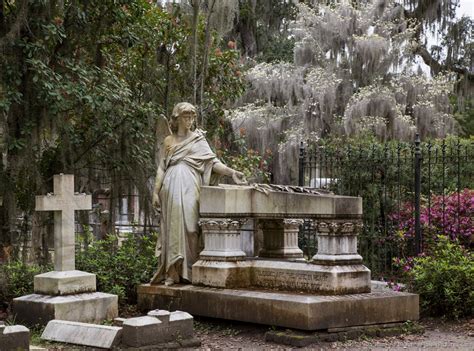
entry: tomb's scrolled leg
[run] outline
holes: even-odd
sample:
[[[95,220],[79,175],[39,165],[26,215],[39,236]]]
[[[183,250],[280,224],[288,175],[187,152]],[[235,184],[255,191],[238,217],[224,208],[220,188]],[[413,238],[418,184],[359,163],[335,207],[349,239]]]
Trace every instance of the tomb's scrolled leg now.
[[[317,230],[318,250],[312,259],[312,263],[324,265],[347,265],[362,264],[362,258],[357,251],[357,237],[362,228],[362,224],[360,220],[337,220],[319,221],[316,226]]]

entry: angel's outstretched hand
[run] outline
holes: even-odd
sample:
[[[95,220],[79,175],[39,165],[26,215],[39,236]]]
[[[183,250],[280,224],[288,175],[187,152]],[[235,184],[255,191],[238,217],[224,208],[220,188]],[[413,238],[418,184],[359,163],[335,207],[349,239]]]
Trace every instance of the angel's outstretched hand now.
[[[159,193],[154,192],[153,195],[152,204],[155,209],[158,209],[160,206],[160,200],[158,194]]]
[[[238,171],[233,171],[232,176],[233,181],[238,185],[247,185],[248,183],[247,179],[246,179],[244,174],[242,172]]]

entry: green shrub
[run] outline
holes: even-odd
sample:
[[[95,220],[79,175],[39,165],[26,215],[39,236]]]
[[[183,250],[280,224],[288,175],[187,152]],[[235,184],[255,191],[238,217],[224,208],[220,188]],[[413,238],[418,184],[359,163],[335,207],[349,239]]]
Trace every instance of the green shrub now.
[[[403,263],[403,269],[408,279],[408,286],[410,290],[420,294],[422,313],[435,316],[445,316],[451,318],[457,318],[465,316],[472,316],[474,313],[474,253],[466,250],[457,242],[450,241],[446,236],[439,236],[437,242],[435,243],[434,250],[430,256],[422,256],[407,260]]]
[[[34,264],[28,264],[18,260],[3,264],[0,269],[0,301],[7,303],[9,303],[13,298],[33,293],[33,284],[34,276],[44,272],[49,271],[51,267],[47,266],[41,266]]]
[[[156,235],[146,236],[137,236],[130,233],[127,238],[119,246],[115,236],[109,235],[106,239],[92,242],[85,250],[77,250],[76,255],[76,265],[77,269],[96,274],[97,276],[97,287],[98,291],[112,293],[118,295],[121,303],[127,303],[131,304],[136,303],[137,297],[136,285],[149,282],[153,274],[157,269],[158,265],[155,253]]]

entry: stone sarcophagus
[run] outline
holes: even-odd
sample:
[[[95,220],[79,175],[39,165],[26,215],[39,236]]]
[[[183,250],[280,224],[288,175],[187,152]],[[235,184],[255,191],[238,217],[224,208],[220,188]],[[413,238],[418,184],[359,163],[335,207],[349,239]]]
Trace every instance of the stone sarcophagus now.
[[[362,198],[339,196],[327,193],[284,191],[263,189],[253,186],[220,185],[215,187],[202,187],[200,207],[201,219],[200,223],[204,239],[205,248],[200,255],[200,260],[193,265],[193,284],[221,288],[242,288],[253,287],[291,291],[303,291],[315,293],[340,294],[370,292],[370,272],[362,263],[362,258],[357,252],[357,235],[361,228]],[[298,233],[304,219],[316,221],[318,240],[318,253],[313,257],[304,257],[303,252],[298,246]],[[242,226],[250,219],[254,219],[254,234],[258,228],[263,234],[263,245],[255,257],[249,257],[242,251],[240,234]]]
[[[197,262],[192,267],[192,284],[177,284],[172,286],[144,284],[138,288],[138,305],[140,309],[164,308],[179,309],[196,315],[307,330],[321,330],[401,322],[419,319],[418,295],[401,292],[383,291],[371,291],[370,271],[362,264],[362,258],[357,251],[357,237],[361,229],[362,198],[339,196],[328,193],[293,187],[243,186],[221,185],[216,187],[202,187],[200,202],[200,224],[204,240],[204,247]],[[298,232],[303,219],[310,220],[317,232],[318,252],[312,257],[305,257],[298,245]],[[240,238],[244,235],[247,239],[259,233],[258,247],[251,256]]]

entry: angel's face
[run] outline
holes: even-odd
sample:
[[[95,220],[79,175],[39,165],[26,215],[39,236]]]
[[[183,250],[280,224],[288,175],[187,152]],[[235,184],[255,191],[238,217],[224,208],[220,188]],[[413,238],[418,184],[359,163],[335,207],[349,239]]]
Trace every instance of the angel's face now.
[[[179,116],[177,120],[178,124],[178,127],[184,130],[190,130],[194,122],[194,120],[195,116],[193,112],[189,111],[182,112]]]

